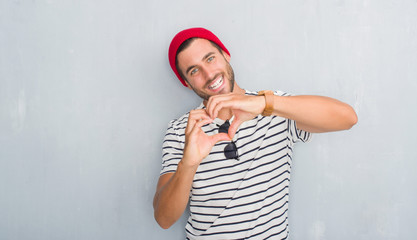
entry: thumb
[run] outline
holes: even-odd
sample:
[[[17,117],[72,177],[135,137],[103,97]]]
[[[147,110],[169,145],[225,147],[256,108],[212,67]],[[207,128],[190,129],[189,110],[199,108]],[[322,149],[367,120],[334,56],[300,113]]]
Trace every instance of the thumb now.
[[[210,136],[211,141],[213,145],[217,143],[217,142],[224,141],[230,141],[231,139],[228,134],[224,133],[220,133]]]
[[[243,121],[239,120],[241,119],[235,118],[233,122],[231,124],[229,128],[228,134],[231,139],[233,139],[233,138],[239,127],[243,122]]]

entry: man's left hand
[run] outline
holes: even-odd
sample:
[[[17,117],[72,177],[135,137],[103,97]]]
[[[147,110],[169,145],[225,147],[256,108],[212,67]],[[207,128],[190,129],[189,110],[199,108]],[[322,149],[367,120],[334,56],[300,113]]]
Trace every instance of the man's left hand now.
[[[234,116],[234,119],[230,125],[228,134],[232,139],[240,125],[245,121],[250,120],[262,113],[265,107],[265,98],[262,96],[251,96],[242,94],[231,93],[225,94],[217,95],[210,97],[208,101],[206,106],[206,110],[209,116],[213,119],[217,117],[220,110],[225,108],[229,108]]]

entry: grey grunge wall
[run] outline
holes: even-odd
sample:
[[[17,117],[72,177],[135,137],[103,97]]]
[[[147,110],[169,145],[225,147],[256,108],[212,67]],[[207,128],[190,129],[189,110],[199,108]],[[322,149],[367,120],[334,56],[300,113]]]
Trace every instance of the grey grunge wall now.
[[[291,177],[290,216],[291,239],[302,240],[347,239],[414,239],[417,232],[415,225],[417,194],[415,184],[417,180],[417,126],[417,2],[413,0],[337,0],[296,0],[160,1],[129,0],[107,1],[2,0],[0,4],[0,240],[69,239],[87,240],[96,239],[184,239],[185,214],[170,230],[162,230],[153,219],[152,201],[161,165],[161,144],[168,122],[199,105],[200,101],[191,91],[181,85],[169,67],[167,56],[169,42],[176,33],[184,28],[202,26],[215,32],[231,52],[231,62],[240,86],[250,90],[274,89],[297,94],[312,94],[330,96],[351,104],[357,112],[360,122],[349,131],[314,135],[310,143],[296,145]]]

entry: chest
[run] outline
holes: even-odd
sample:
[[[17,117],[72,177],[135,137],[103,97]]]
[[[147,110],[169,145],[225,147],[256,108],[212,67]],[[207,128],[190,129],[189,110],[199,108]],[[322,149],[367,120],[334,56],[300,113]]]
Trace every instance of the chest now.
[[[224,149],[228,142],[221,142],[216,144],[209,155],[201,163],[194,178],[192,190],[192,195],[196,198],[202,198],[229,199],[236,196],[238,190],[243,193],[257,184],[267,182],[279,175],[289,174],[290,162],[289,153],[288,126],[285,119],[270,119],[261,118],[248,121],[241,125],[233,140],[237,148],[239,159],[227,159],[224,153]],[[208,130],[213,134],[218,133],[212,130]],[[249,190],[254,192],[254,189]]]

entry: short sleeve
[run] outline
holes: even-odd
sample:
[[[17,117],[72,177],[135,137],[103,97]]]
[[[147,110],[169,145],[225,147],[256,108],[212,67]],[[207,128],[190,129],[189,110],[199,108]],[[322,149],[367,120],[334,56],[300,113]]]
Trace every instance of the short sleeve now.
[[[293,144],[294,143],[301,141],[302,142],[307,142],[311,140],[312,136],[312,134],[311,133],[297,128],[296,122],[294,120],[288,119],[288,126],[289,136]],[[292,94],[280,91],[275,91],[274,93],[275,95],[284,96],[292,96]]]
[[[299,142],[299,141],[303,142],[307,142],[311,140],[312,134],[311,133],[297,128],[296,123],[294,120],[288,119],[288,127],[289,135],[293,143]]]
[[[184,144],[184,136],[181,136],[173,123],[174,122],[170,122],[165,135],[162,147],[162,168],[160,174],[161,175],[166,173],[175,172],[177,169],[178,164],[182,158],[183,154]]]

